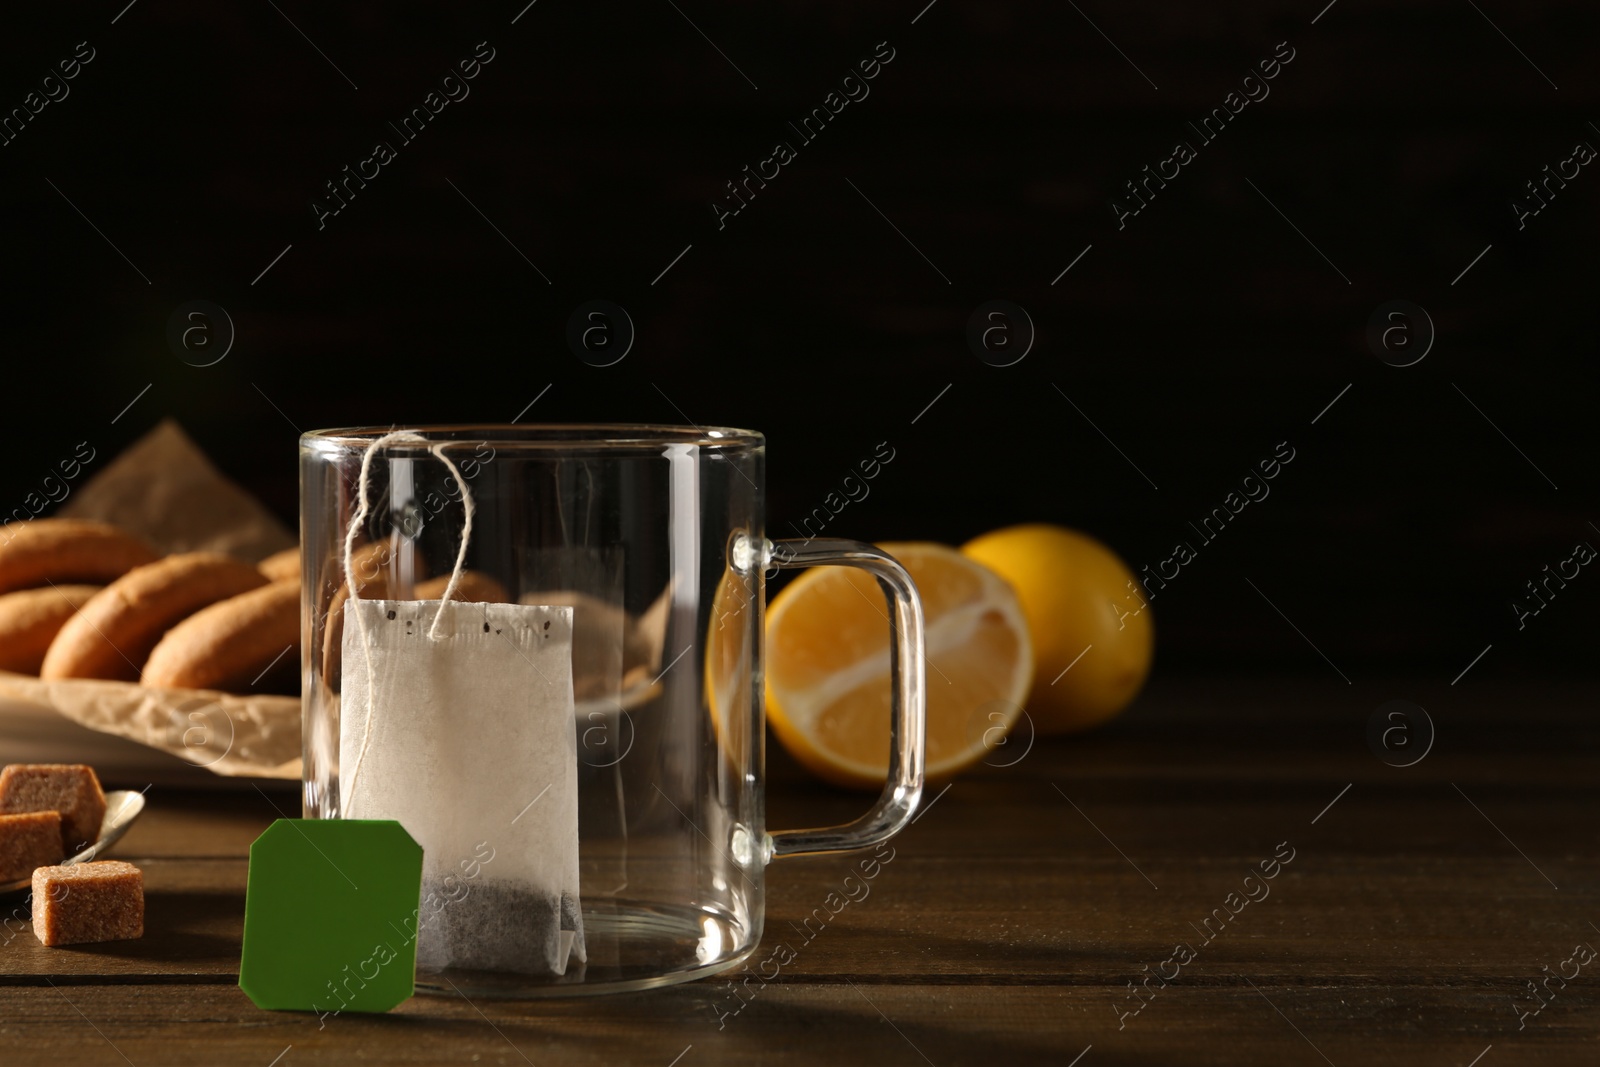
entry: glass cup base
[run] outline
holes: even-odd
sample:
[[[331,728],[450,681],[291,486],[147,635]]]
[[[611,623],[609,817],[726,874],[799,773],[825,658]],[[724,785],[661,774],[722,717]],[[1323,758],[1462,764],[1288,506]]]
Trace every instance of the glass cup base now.
[[[719,909],[668,906],[614,898],[598,909],[584,909],[583,922],[589,962],[571,964],[562,976],[540,976],[451,968],[417,973],[416,993],[494,999],[526,999],[634,991],[673,985],[709,977],[742,964],[756,948],[759,934],[754,936],[746,922]]]

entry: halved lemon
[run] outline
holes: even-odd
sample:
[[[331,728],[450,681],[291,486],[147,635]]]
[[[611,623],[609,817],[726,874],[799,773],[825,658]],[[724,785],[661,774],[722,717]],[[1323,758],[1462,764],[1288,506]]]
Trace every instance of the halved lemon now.
[[[773,600],[766,619],[767,659],[765,675],[768,717],[779,740],[800,763],[825,780],[848,787],[878,788],[886,781],[890,738],[890,664],[888,603],[873,576],[855,567],[818,567],[804,573]],[[917,585],[924,607],[926,627],[927,777],[936,782],[986,758],[1021,714],[1033,675],[1032,643],[1018,596],[1001,577],[953,548],[935,543],[910,542],[879,545],[903,564]]]

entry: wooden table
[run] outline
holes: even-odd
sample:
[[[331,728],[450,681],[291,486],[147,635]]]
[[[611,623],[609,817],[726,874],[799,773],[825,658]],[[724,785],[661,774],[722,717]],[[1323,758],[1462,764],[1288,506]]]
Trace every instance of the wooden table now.
[[[1594,1063],[1600,1039],[1600,960],[1565,983],[1552,978],[1537,1015],[1527,983],[1561,970],[1577,944],[1600,946],[1595,684],[1410,681],[1350,685],[1320,680],[1196,680],[1155,684],[1130,714],[1098,735],[1025,747],[1025,736],[944,792],[933,790],[865,899],[844,909],[739,1015],[717,1020],[725,983],[711,981],[647,993],[515,1004],[416,997],[388,1016],[317,1017],[257,1010],[236,986],[248,845],[294,793],[150,794],[150,810],[117,852],[144,868],[150,897],[143,941],[50,951],[15,921],[0,946],[0,1063],[208,1064],[417,1063],[704,1065],[718,1063],[932,1065],[1028,1063],[1435,1064]],[[776,942],[850,870],[842,856],[785,862],[769,873],[768,943]],[[1427,707],[1438,735],[1426,757],[1406,769],[1382,764],[1365,740],[1369,715],[1395,697]],[[862,801],[809,783],[773,751],[771,826],[847,817]],[[1291,853],[1271,881],[1245,879],[1264,860]]]

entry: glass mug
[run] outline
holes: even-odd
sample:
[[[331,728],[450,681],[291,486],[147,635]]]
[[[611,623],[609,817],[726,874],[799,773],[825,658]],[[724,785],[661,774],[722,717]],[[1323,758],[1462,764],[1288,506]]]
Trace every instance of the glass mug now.
[[[703,978],[743,963],[763,936],[765,866],[775,857],[871,848],[898,833],[915,814],[923,786],[925,694],[923,612],[916,588],[900,563],[870,544],[838,539],[768,541],[764,535],[764,437],[750,430],[642,425],[459,426],[418,427],[415,440],[387,441],[372,455],[367,480],[368,514],[355,539],[366,547],[356,595],[389,600],[431,599],[456,566],[469,501],[472,515],[459,601],[490,599],[467,576],[487,576],[511,602],[573,606],[572,663],[577,767],[578,875],[587,962],[573,961],[562,975],[450,968],[418,971],[418,991],[511,997],[640,989]],[[763,621],[766,571],[823,564],[857,566],[876,576],[889,601],[891,708],[888,778],[869,812],[845,826],[767,832],[764,807]],[[318,430],[301,437],[303,756],[305,816],[339,818],[341,646],[347,532],[358,513],[363,458],[388,428]],[[471,731],[475,708],[448,711]]]

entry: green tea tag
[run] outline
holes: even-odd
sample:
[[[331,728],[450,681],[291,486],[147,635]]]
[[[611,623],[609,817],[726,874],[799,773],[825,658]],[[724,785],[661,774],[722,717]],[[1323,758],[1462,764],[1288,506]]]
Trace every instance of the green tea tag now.
[[[239,987],[263,1009],[316,1011],[323,1020],[344,1011],[383,1012],[402,1004],[414,991],[416,944],[423,852],[398,821],[277,819],[251,846]]]

